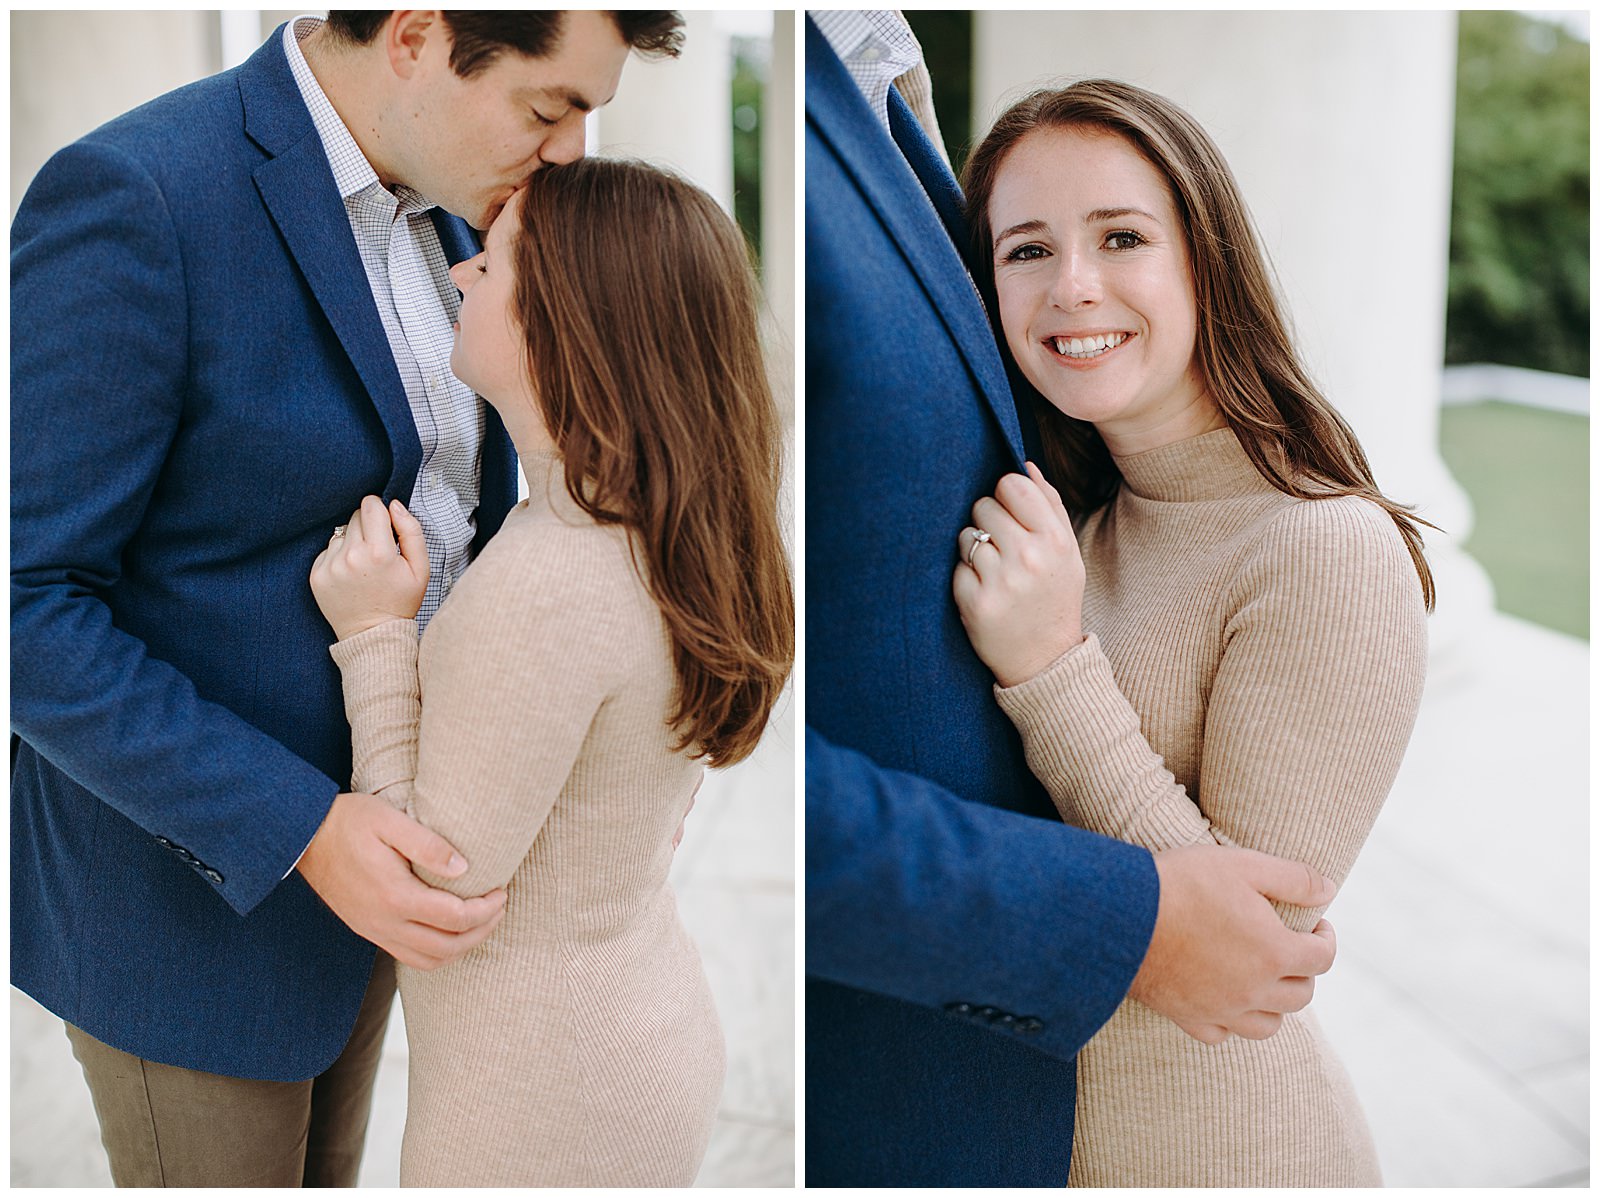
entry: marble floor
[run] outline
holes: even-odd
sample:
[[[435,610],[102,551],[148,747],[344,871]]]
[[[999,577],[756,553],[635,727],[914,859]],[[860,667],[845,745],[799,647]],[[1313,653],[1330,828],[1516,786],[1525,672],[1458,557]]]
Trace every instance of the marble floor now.
[[[729,769],[707,774],[675,861],[673,877],[683,919],[699,946],[727,1041],[728,1071],[718,1120],[697,1186],[791,1187],[795,1177],[795,720],[791,690],[787,693],[754,757]],[[91,1102],[58,1019],[18,991],[11,989],[11,1185],[16,1186],[110,1186]],[[398,1004],[384,1044],[360,1185],[397,1186],[399,1149],[405,1114],[406,1042]]]
[[[1496,614],[1467,654],[1433,663],[1419,723],[1395,787],[1355,869],[1329,913],[1341,945],[1335,968],[1319,982],[1315,1007],[1327,1035],[1342,1056],[1369,1117],[1387,1186],[1589,1186],[1589,844],[1589,644],[1507,616]]]

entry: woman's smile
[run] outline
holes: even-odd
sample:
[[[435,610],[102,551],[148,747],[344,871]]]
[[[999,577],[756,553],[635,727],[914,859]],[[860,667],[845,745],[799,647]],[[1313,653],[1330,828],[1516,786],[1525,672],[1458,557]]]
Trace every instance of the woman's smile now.
[[[1077,336],[1057,335],[1045,338],[1043,343],[1057,358],[1062,366],[1073,369],[1090,369],[1103,363],[1112,357],[1114,353],[1138,334],[1128,332],[1113,332]]]
[[[1172,195],[1162,176],[1127,139],[1098,129],[1059,127],[1036,130],[1020,139],[1002,161],[988,206],[989,224],[997,232],[992,246],[995,289],[1007,342],[1023,374],[1052,405],[1068,416],[1094,424],[1114,450],[1192,435],[1210,427],[1214,410],[1195,369],[1196,306],[1188,249]]]

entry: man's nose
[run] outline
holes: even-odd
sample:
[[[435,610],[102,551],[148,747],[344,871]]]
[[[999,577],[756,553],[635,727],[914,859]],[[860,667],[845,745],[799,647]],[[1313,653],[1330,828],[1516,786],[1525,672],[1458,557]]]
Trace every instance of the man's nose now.
[[[1051,304],[1065,311],[1100,301],[1102,285],[1099,264],[1092,252],[1074,248],[1062,250],[1058,258],[1058,268],[1052,285],[1050,298]]]
[[[583,157],[586,146],[586,121],[583,114],[575,112],[555,128],[539,147],[538,156],[544,164],[553,165],[571,162]]]

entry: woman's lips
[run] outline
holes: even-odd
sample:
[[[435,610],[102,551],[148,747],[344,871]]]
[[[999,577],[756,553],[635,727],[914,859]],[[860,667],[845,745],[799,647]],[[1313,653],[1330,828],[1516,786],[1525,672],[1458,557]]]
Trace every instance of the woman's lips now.
[[[1092,369],[1116,355],[1136,337],[1136,333],[1116,333],[1099,336],[1110,338],[1121,338],[1114,344],[1109,344],[1090,354],[1075,356],[1060,349],[1062,345],[1070,345],[1074,339],[1065,337],[1046,337],[1042,343],[1049,357],[1061,365],[1077,370]],[[1078,338],[1080,345],[1086,340]]]

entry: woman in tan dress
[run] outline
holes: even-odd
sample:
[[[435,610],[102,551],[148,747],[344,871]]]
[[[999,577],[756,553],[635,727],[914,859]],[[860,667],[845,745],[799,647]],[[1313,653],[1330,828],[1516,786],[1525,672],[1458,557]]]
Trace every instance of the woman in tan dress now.
[[[690,1185],[707,1147],[724,1078],[723,1042],[711,994],[667,883],[675,837],[705,768],[739,761],[753,750],[793,661],[793,595],[778,519],[780,437],[758,339],[753,281],[741,235],[706,194],[639,163],[586,160],[538,171],[489,229],[483,253],[451,271],[464,296],[452,369],[498,411],[517,448],[530,487],[418,640],[414,618],[428,577],[421,527],[401,506],[369,497],[313,567],[312,588],[334,631],[354,743],[354,788],[379,794],[444,836],[471,864],[458,879],[424,878],[465,897],[505,886],[506,914],[495,934],[456,963],[430,972],[398,967],[410,1055],[409,1099],[400,1173],[403,1185]]]
[[[1346,876],[1396,774],[1421,698],[1432,584],[1414,518],[1379,492],[1357,440],[1299,366],[1238,190],[1219,152],[1195,122],[1167,100],[1122,83],[1091,81],[1031,96],[1003,115],[965,169],[975,271],[1020,370],[1034,386],[1052,485],[1033,463],[977,502],[959,542],[954,594],[975,649],[997,675],[996,693],[1064,820],[1155,850],[1203,842],[1238,845],[1306,862],[1338,882]],[[1081,1053],[1071,1184],[1091,1186],[1355,1186],[1381,1183],[1373,1144],[1349,1081],[1308,1008],[1267,1039],[1226,1039],[1217,1028],[1181,1029],[1130,998]],[[1307,931],[1321,912],[1282,907],[1285,922]]]

